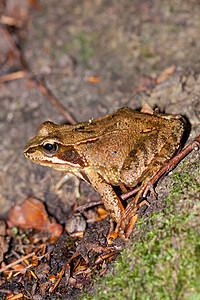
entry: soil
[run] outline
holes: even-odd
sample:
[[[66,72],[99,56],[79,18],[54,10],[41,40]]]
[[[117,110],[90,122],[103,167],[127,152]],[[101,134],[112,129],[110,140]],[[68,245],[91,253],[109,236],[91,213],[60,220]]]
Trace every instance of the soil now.
[[[0,7],[3,15],[22,16],[26,20],[21,29],[9,28],[9,32],[17,42],[27,67],[38,80],[42,79],[45,85],[78,122],[98,118],[125,106],[135,109],[141,109],[146,102],[152,108],[158,107],[161,112],[169,114],[181,114],[187,121],[187,143],[196,137],[200,131],[200,61],[199,57],[200,45],[200,0],[141,0],[129,1],[81,0],[40,1],[40,9],[36,9],[27,2],[22,0],[19,8],[18,1],[8,0]],[[74,184],[72,180],[63,185],[59,194],[55,194],[55,186],[62,176],[59,172],[33,164],[23,157],[23,149],[27,141],[35,135],[40,124],[47,119],[59,124],[67,122],[62,115],[37,88],[31,87],[29,79],[25,78],[5,82],[0,85],[1,110],[0,115],[1,138],[0,181],[1,190],[0,201],[1,220],[7,220],[10,208],[21,203],[30,195],[44,202],[49,215],[53,216],[63,226],[72,214],[75,205],[101,199],[92,187],[82,182],[80,187],[81,197],[77,198],[74,192]],[[106,248],[105,234],[110,225],[108,216],[106,219],[88,226],[83,240],[76,241],[76,246],[83,258],[88,259],[88,251],[100,253],[102,248]],[[0,76],[21,70],[16,58],[9,58],[10,46],[2,35],[0,41]],[[156,208],[168,192],[166,188],[162,189],[162,184],[167,184],[162,182],[158,184],[159,198]],[[76,286],[76,291],[70,291],[70,299],[78,297],[79,291]],[[188,157],[188,161],[199,160],[199,153]],[[117,241],[115,250],[124,248],[124,243]],[[21,283],[13,282],[14,288],[20,291]],[[59,251],[63,257],[63,245],[61,241]],[[159,80],[164,71],[164,80]],[[88,245],[84,251],[84,241]],[[141,209],[141,217],[145,210]],[[60,270],[56,265],[56,273]],[[59,266],[63,266],[65,259]],[[89,287],[92,282],[87,281]],[[99,233],[94,237],[95,232]]]

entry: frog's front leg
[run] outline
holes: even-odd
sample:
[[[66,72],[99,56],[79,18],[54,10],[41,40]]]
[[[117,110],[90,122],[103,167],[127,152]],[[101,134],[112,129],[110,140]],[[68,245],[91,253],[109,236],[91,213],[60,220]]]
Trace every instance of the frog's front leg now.
[[[116,194],[112,186],[105,181],[102,176],[93,170],[89,170],[86,174],[91,185],[99,192],[101,196],[106,210],[110,216],[112,220],[118,224],[119,224],[116,237],[117,237],[118,234],[123,238],[125,227],[124,222],[121,221],[125,210],[119,198]],[[112,233],[109,234],[112,235]]]

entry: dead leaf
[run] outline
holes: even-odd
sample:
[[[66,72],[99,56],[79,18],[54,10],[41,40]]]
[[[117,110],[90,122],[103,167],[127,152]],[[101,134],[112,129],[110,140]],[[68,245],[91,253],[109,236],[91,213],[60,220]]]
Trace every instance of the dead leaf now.
[[[101,81],[101,78],[97,77],[90,76],[92,77],[89,77],[88,81],[91,83],[96,83]]]
[[[34,8],[38,10],[42,8],[41,7],[40,3],[36,0],[27,0]]]
[[[22,27],[23,23],[22,25],[22,20],[9,16],[5,15],[1,15],[0,19],[0,23],[3,24],[10,26],[21,27]]]
[[[148,104],[144,104],[144,105],[141,110],[142,113],[147,113],[153,115],[154,113],[154,112]]]
[[[44,231],[48,231],[53,234],[53,235],[58,237],[62,232],[62,227],[60,224],[56,223],[54,219],[50,220],[43,204],[41,201],[35,198],[29,198],[22,203],[22,205],[18,205],[11,209],[9,213],[9,220],[14,226],[18,226],[24,228],[33,228],[37,230]]]
[[[156,84],[159,84],[165,80],[171,75],[173,74],[176,68],[176,66],[174,65],[169,66],[171,67],[166,68],[156,80]]]
[[[145,75],[141,76],[140,81],[140,82],[139,86],[134,89],[134,92],[139,93],[139,92],[143,92],[149,89],[150,88],[156,87],[155,86],[155,80],[152,78],[148,76]]]

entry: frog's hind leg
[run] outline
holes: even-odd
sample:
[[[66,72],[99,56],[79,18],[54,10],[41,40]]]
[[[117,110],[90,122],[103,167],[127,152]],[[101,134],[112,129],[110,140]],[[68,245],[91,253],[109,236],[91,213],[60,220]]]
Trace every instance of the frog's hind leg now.
[[[156,176],[162,168],[168,162],[170,157],[172,157],[179,147],[180,137],[177,137],[175,134],[171,133],[165,141],[160,149],[157,149],[156,154],[152,155],[152,159],[148,162],[148,166],[143,168],[143,172],[139,178],[141,185],[134,199],[129,203],[124,212],[120,222],[118,222],[116,230],[119,230],[119,228],[124,228],[128,225],[126,236],[130,235],[131,229],[133,229],[134,224],[130,224],[131,220],[133,220],[137,213],[138,208],[142,205],[148,203],[143,201],[138,204],[139,200],[150,190],[153,190],[153,185],[155,182],[154,178],[156,178]],[[135,166],[135,170],[139,170],[140,173],[140,165],[144,164],[144,159],[138,162],[133,158],[131,167],[133,168]],[[144,151],[144,146],[137,150],[141,152],[141,157],[146,156],[142,155],[142,151]],[[124,168],[125,172],[121,175],[125,175],[128,179],[126,168]],[[135,179],[129,175],[129,180]],[[155,193],[152,194],[155,196]],[[134,165],[136,161],[136,165]]]
[[[134,225],[137,220],[136,215],[137,215],[137,211],[143,204],[149,205],[149,203],[145,200],[139,203],[138,202],[146,195],[149,190],[153,193],[154,198],[156,199],[156,194],[154,190],[153,185],[155,183],[154,178],[161,168],[161,165],[165,163],[166,159],[165,155],[161,155],[160,157],[154,158],[149,166],[149,168],[143,175],[143,180],[141,185],[136,195],[132,201],[128,204],[121,218],[120,222],[118,222],[115,231],[118,232],[120,227],[121,228],[125,228],[127,225],[127,229],[125,234],[125,238],[127,238],[130,234],[133,229]],[[119,234],[121,237],[120,233],[119,231]]]
[[[133,190],[122,196],[123,200],[129,197],[137,192],[137,194],[133,200],[129,203],[125,210],[120,222],[118,222],[116,227],[115,232],[118,232],[121,237],[125,240],[127,240],[133,229],[138,217],[137,211],[143,204],[150,205],[146,200],[144,200],[138,204],[138,202],[141,198],[146,196],[148,191],[154,191],[153,186],[161,177],[167,173],[172,169],[173,169],[176,164],[193,150],[199,150],[200,146],[200,134],[197,138],[186,147],[178,154],[173,158],[167,161],[166,158],[166,148],[164,147],[160,153],[159,159],[164,159],[163,165],[159,168],[159,163],[157,163],[157,159],[154,159],[151,164],[151,170],[145,174],[146,176],[143,181],[140,187]],[[123,228],[128,225],[125,236],[119,231],[123,223]],[[177,151],[177,143],[173,150]]]

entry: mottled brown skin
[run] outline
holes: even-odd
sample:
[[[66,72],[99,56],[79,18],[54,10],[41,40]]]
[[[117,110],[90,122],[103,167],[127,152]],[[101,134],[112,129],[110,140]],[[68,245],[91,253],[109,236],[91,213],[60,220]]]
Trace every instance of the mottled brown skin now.
[[[125,210],[122,205],[120,200],[114,191],[112,186],[123,184],[128,187],[134,187],[141,182],[141,194],[147,186],[151,180],[161,168],[178,150],[184,129],[184,121],[182,117],[176,116],[144,113],[133,110],[129,108],[122,108],[111,114],[96,120],[92,120],[74,125],[57,125],[51,122],[44,122],[40,127],[38,131],[37,136],[29,141],[24,150],[25,157],[36,163],[62,171],[71,173],[91,184],[100,194],[106,209],[113,221],[117,222],[117,231],[122,236],[125,229],[125,226],[136,213],[126,211],[126,217],[124,223],[122,220]],[[53,150],[49,151],[52,145]],[[134,207],[137,208],[137,202]]]

